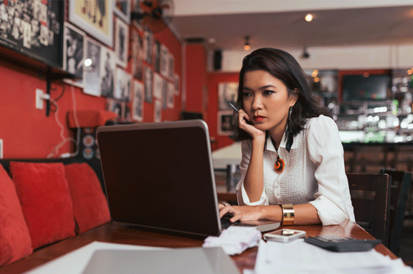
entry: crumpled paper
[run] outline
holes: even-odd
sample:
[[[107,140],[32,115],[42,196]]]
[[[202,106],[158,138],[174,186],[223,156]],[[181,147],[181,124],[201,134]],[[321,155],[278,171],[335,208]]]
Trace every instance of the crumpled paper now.
[[[257,246],[262,236],[261,232],[253,227],[230,226],[228,229],[223,230],[219,237],[209,236],[204,241],[203,247],[222,247],[226,254],[231,255],[235,255],[241,253],[247,249],[252,247]]]

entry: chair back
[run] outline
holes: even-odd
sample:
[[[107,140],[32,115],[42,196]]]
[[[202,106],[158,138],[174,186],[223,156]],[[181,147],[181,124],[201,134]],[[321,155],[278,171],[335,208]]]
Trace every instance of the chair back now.
[[[389,227],[390,231],[389,244],[389,248],[394,254],[398,256],[401,237],[402,235],[406,204],[411,183],[412,179],[412,175],[410,172],[398,171],[392,169],[388,169],[382,168],[380,172],[382,174],[389,174],[391,177],[391,186],[390,209],[390,223]]]
[[[389,231],[389,221],[391,181],[389,174],[368,174],[348,173],[347,175],[356,222],[373,236],[378,239],[381,239],[383,244],[388,247]]]

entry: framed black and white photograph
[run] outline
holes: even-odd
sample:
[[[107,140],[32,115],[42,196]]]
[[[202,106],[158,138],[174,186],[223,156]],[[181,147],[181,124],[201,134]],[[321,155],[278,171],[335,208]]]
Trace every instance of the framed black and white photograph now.
[[[126,102],[130,102],[131,84],[132,79],[131,75],[121,68],[117,67],[115,71],[116,75],[115,76],[115,83],[114,98],[121,101]]]
[[[157,73],[161,73],[161,44],[159,41],[155,40],[154,41],[153,53],[154,57],[154,68]]]
[[[111,111],[117,114],[118,117],[122,117],[123,111],[123,107],[122,105],[123,103],[117,100],[111,98],[107,98],[106,103],[106,109],[109,111]]]
[[[136,12],[134,13],[140,14],[142,13],[141,0],[132,0],[131,14],[132,13]],[[131,24],[141,32],[143,32],[143,30],[142,26],[140,22],[140,20],[131,18]]]
[[[179,96],[180,92],[180,76],[178,74],[174,74],[174,78],[175,94],[177,96]]]
[[[86,1],[72,0],[68,1],[69,11],[69,21],[83,30],[109,47],[113,47],[113,4],[112,0]],[[50,1],[53,2],[65,2],[63,1]]]
[[[168,107],[168,84],[166,79],[162,79],[162,107],[165,111]]]
[[[167,47],[163,44],[161,46],[160,63],[160,69],[162,76],[167,77],[169,77],[169,70],[168,72],[169,66],[169,51]]]
[[[91,65],[84,68],[85,72],[84,73],[84,93],[95,96],[101,96],[101,91],[99,83],[101,77],[100,73],[101,51],[102,45],[88,38],[86,40],[86,55],[85,59],[89,59]]]
[[[129,0],[111,0],[113,1],[114,9],[113,9],[115,14],[124,21],[129,24],[130,22],[130,15],[131,1]]]
[[[174,98],[175,88],[174,83],[168,82],[168,89],[167,102],[168,108],[169,108],[173,109],[174,107]]]
[[[137,79],[141,81],[142,81],[142,38],[136,30],[133,30],[132,33],[132,72],[133,78]]]
[[[236,105],[238,90],[238,83],[236,82],[226,82],[222,83],[218,83],[218,104],[219,110],[232,110],[232,109],[229,104],[230,102],[231,104]]]
[[[144,84],[145,96],[145,102],[152,103],[153,99],[153,72],[151,68],[146,66],[144,68],[144,80],[145,86]]]
[[[105,47],[102,47],[101,50],[100,77],[101,95],[107,97],[114,98],[114,76],[116,65],[116,59],[115,55],[113,51]]]
[[[134,121],[141,122],[143,121],[143,109],[144,103],[143,105],[144,97],[144,89],[143,84],[135,80],[133,80],[133,91],[132,112],[132,118]]]
[[[155,100],[154,111],[154,122],[161,122],[162,118],[162,104],[161,100]]]
[[[128,103],[124,103],[123,107],[123,111],[122,116],[125,120],[130,121],[131,119],[131,111],[130,107]]]
[[[169,79],[173,81],[174,79],[175,66],[175,62],[173,54],[170,53],[169,56],[169,60],[168,65]]]
[[[72,84],[76,86],[83,87],[84,71],[84,55],[86,51],[86,39],[85,33],[76,28],[69,23],[65,23],[64,28],[64,38],[63,69],[75,75],[76,79],[65,79],[65,82]]]
[[[233,116],[233,111],[219,111],[218,114],[218,135],[231,135],[233,132],[233,122],[232,124]]]
[[[162,99],[163,89],[163,84],[164,80],[161,75],[155,72],[154,75],[154,93],[154,97],[158,99]]]
[[[128,67],[127,66],[128,60],[128,51],[129,33],[129,29],[128,25],[121,20],[117,18],[116,20],[115,41],[115,51],[118,62],[118,65],[124,68]]]
[[[153,35],[151,31],[146,29],[144,32],[143,47],[143,58],[147,64],[152,65],[153,51],[154,44],[153,39]]]

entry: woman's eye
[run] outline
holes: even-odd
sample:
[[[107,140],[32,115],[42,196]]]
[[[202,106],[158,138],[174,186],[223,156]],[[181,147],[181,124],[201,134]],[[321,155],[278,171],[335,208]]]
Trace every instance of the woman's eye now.
[[[274,91],[270,90],[266,90],[262,93],[264,93],[264,95],[270,95],[274,93]]]
[[[243,97],[247,97],[251,96],[251,93],[249,92],[244,92],[243,95]]]

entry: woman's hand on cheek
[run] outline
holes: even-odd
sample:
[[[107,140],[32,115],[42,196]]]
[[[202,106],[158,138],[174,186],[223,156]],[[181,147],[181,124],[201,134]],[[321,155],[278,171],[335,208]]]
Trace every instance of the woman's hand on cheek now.
[[[235,222],[239,220],[242,221],[251,221],[258,220],[263,218],[262,214],[262,210],[261,206],[226,206],[221,209],[220,210],[220,218],[222,218],[225,214],[229,213],[233,214],[233,216],[230,220],[231,222]]]
[[[240,109],[239,112],[239,128],[243,130],[249,134],[253,139],[257,137],[265,137],[265,131],[258,129],[253,125],[250,118],[246,112],[242,109]]]

